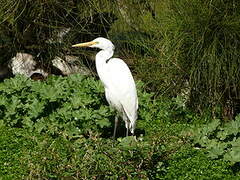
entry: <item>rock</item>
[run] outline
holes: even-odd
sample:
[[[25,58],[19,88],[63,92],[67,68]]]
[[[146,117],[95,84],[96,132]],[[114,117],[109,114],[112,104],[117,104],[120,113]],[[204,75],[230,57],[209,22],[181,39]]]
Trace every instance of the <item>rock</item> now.
[[[49,74],[42,69],[36,69],[37,62],[36,64],[36,62],[31,54],[23,53],[17,53],[16,56],[11,59],[9,65],[12,70],[13,75],[20,74],[24,75],[28,77],[30,77],[35,73],[42,74],[43,77],[47,77],[48,75]]]
[[[79,58],[79,57],[74,56],[70,56],[68,55],[64,57],[64,59],[59,57],[55,57],[52,61],[53,65],[61,71],[63,75],[68,75],[78,73],[84,75],[90,75],[92,74],[90,70],[83,64],[81,62]]]
[[[17,53],[15,57],[13,57],[9,63],[9,67],[12,71],[13,75],[20,74],[24,75],[33,79],[38,79],[36,80],[43,79],[44,79],[50,74],[37,66],[37,62],[33,59],[35,58],[30,54],[24,53]],[[68,56],[64,56],[64,58],[56,57],[52,60],[52,65],[60,71],[59,74],[62,75],[68,75],[78,73],[84,75],[90,75],[92,74],[90,70],[80,61],[79,57],[74,56],[70,56],[66,55]]]

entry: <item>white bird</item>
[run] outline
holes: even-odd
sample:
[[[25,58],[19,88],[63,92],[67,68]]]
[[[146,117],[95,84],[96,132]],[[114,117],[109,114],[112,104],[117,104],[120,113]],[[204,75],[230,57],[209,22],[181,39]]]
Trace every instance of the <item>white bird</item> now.
[[[116,135],[116,131],[118,122],[119,113],[124,121],[126,129],[126,136],[128,136],[128,132],[130,129],[131,134],[134,135],[134,132],[137,118],[138,100],[135,83],[132,75],[126,63],[122,59],[118,58],[112,58],[114,51],[114,47],[113,43],[109,40],[102,37],[98,37],[92,41],[73,45],[72,47],[86,47],[97,48],[102,49],[96,55],[95,59],[96,61],[96,66],[97,72],[104,86],[105,90],[105,95],[107,100],[109,104],[113,107],[119,112],[115,117],[115,123],[113,137],[117,136]]]

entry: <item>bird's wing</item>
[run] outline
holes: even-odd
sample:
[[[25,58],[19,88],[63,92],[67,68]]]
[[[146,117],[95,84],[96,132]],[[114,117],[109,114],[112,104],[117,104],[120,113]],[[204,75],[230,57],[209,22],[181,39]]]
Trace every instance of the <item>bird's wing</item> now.
[[[108,73],[109,77],[108,86],[108,90],[112,93],[114,93],[114,95],[121,103],[124,109],[130,120],[136,120],[137,116],[136,112],[138,108],[138,102],[135,83],[132,75],[128,67],[124,61],[118,58],[111,58],[108,62]]]

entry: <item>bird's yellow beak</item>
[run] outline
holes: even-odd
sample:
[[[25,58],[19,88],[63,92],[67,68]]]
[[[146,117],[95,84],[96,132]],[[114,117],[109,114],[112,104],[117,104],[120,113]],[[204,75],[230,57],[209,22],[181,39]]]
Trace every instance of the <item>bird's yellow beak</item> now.
[[[74,47],[89,47],[89,46],[97,44],[97,42],[91,41],[89,42],[81,43],[73,45],[71,46]]]

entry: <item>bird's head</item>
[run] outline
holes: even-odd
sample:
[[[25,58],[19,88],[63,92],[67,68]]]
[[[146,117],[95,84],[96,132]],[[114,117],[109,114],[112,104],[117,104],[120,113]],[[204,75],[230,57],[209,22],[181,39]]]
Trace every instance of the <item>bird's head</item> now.
[[[105,38],[101,37],[99,37],[93,40],[93,41],[82,43],[76,44],[71,46],[74,47],[86,47],[97,48],[105,50],[106,49],[110,49],[108,48],[114,49],[114,47],[113,43],[109,40]]]

